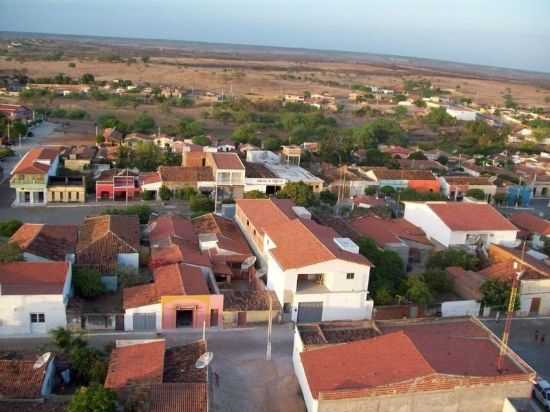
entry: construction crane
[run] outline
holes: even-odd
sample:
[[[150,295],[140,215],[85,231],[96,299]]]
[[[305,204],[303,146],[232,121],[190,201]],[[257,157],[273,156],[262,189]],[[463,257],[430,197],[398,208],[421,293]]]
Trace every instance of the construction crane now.
[[[519,269],[515,273],[513,277],[508,304],[503,334],[501,340],[497,362],[497,369],[499,373],[503,373],[503,363],[504,357],[507,351],[513,315],[515,311],[515,305],[518,293],[521,278],[525,271],[522,267],[525,255],[526,240],[523,244],[521,263],[514,261],[514,269]]]

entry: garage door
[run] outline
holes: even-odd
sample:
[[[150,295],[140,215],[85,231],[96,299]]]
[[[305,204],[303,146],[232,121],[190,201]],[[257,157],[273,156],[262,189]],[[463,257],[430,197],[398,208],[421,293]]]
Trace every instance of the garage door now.
[[[322,320],[323,302],[303,302],[299,303],[298,310],[298,317],[297,319],[298,323],[304,323],[319,322]]]
[[[156,313],[134,313],[133,316],[133,329],[138,331],[151,330],[156,330]]]

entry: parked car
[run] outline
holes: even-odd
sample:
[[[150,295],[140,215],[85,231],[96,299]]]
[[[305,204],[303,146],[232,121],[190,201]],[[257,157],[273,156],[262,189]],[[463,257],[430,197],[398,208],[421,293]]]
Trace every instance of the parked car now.
[[[538,379],[533,387],[533,398],[537,399],[545,408],[548,411],[550,411],[550,383],[542,379]]]

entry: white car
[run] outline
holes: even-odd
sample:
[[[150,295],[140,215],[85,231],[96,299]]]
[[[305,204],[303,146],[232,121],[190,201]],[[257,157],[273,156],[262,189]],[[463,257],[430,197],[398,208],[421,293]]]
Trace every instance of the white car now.
[[[547,380],[540,379],[536,381],[533,387],[533,398],[537,399],[545,408],[546,410],[550,411],[550,384]]]

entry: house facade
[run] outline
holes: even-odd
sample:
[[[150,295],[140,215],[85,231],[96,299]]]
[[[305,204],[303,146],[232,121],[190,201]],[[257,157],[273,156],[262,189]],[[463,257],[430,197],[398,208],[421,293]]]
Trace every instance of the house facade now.
[[[236,212],[236,221],[256,253],[267,276],[267,288],[273,290],[281,303],[286,317],[298,322],[310,322],[322,320],[357,319],[370,318],[372,310],[372,301],[368,299],[368,286],[370,271],[370,262],[360,254],[357,245],[347,238],[343,238],[330,228],[319,225],[309,219],[307,210],[296,206],[289,200],[242,199],[237,201]]]
[[[95,191],[96,197],[96,201],[103,200],[119,200],[117,201],[133,200],[138,197],[141,190],[140,187],[139,175],[132,171],[120,169],[109,169],[101,172],[96,180],[96,187]]]
[[[29,150],[17,164],[11,172],[10,187],[16,191],[15,202],[16,206],[42,206],[48,203],[48,181],[50,176],[55,176],[59,165],[59,149],[48,147],[38,147]]]
[[[517,237],[518,229],[495,209],[490,205],[484,202],[480,203],[446,202],[405,202],[405,208],[404,219],[423,230],[429,239],[444,247],[457,246],[467,246],[472,247],[503,243],[513,243]]]
[[[70,262],[13,262],[0,265],[0,335],[45,335],[53,329],[67,326],[66,309],[72,291],[72,268]]]
[[[441,192],[450,200],[461,201],[469,190],[477,189],[482,191],[485,195],[485,200],[490,203],[496,193],[497,189],[496,185],[489,180],[490,179],[485,177],[463,176],[443,176],[439,178],[441,188]]]

